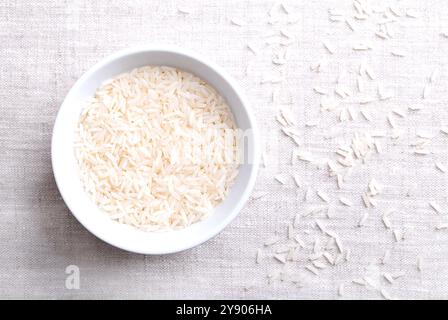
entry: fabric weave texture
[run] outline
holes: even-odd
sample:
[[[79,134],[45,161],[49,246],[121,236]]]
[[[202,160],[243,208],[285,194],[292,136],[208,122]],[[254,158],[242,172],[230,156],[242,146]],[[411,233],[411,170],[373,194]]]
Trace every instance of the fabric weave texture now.
[[[400,17],[394,27],[395,36],[387,41],[373,36],[375,25],[357,21],[364,31],[352,32],[344,22],[329,22],[328,9],[335,8],[353,15],[352,1],[311,0],[286,2],[298,20],[291,24],[271,25],[267,23],[273,1],[200,0],[182,1],[141,0],[83,1],[5,0],[0,6],[0,298],[81,298],[212,299],[337,299],[339,284],[345,284],[345,299],[380,299],[382,287],[394,297],[406,299],[448,298],[448,231],[435,231],[435,225],[448,222],[447,176],[435,168],[436,160],[448,165],[448,136],[440,133],[440,127],[448,125],[447,88],[448,39],[440,34],[448,28],[448,7],[443,0],[374,1],[383,4],[398,4],[400,8],[413,8],[421,15],[419,19]],[[251,103],[262,133],[268,161],[267,168],[262,167],[252,197],[240,214],[221,234],[199,247],[181,253],[165,256],[146,256],[128,253],[105,244],[82,227],[67,209],[55,185],[50,160],[50,145],[53,124],[59,107],[71,86],[90,67],[107,55],[128,47],[160,43],[177,45],[196,51],[224,67],[243,87]],[[263,243],[275,233],[286,238],[287,226],[296,215],[323,205],[314,190],[323,190],[330,196],[333,216],[321,220],[339,235],[345,247],[351,250],[350,261],[324,269],[316,276],[305,270],[307,257],[287,266],[288,273],[300,275],[302,286],[277,279],[269,281],[267,276],[285,268],[271,257]],[[421,103],[424,108],[403,118],[395,116],[397,125],[403,132],[401,139],[382,138],[383,153],[353,168],[342,189],[338,191],[335,178],[329,177],[325,168],[301,162],[291,166],[292,141],[283,135],[275,118],[281,105],[291,106],[303,135],[303,145],[321,158],[333,157],[338,141],[348,141],[355,132],[381,130],[392,134],[386,116],[394,108],[407,108]],[[357,66],[364,60],[375,70],[378,79],[365,82],[372,93],[380,81],[395,97],[368,106],[373,118],[371,123],[359,116],[356,121],[339,122],[334,114],[320,111],[320,96],[312,91],[312,87],[334,88],[337,76],[345,70],[344,81],[355,91]],[[264,45],[271,33],[279,34],[281,28],[288,30],[296,40],[289,46],[290,54],[285,65],[273,65],[272,46]],[[373,176],[384,186],[376,208],[369,209],[369,217],[362,228],[356,226],[365,211],[360,196]],[[415,156],[412,145],[419,130],[438,133],[429,147],[431,155]],[[380,215],[391,208],[396,210],[391,217],[394,227],[405,234],[405,240],[396,242],[391,231],[384,228]],[[72,291],[65,287],[66,268],[71,265],[79,266],[80,288]],[[311,244],[316,231],[313,217],[303,217],[297,230]],[[304,187],[297,189],[291,177],[285,186],[273,180],[278,173],[299,175]],[[423,89],[435,67],[441,73],[426,101],[422,99]],[[375,47],[368,52],[353,52],[353,42],[371,40]],[[328,60],[328,66],[319,73],[312,72],[309,66],[322,58]],[[383,272],[406,274],[391,285],[382,278]],[[366,276],[374,280],[378,287],[356,285],[351,281]],[[262,83],[264,79],[280,72],[285,80],[277,84]],[[322,45],[323,40],[331,41],[336,52],[331,56]],[[429,207],[429,201],[436,201],[445,213],[437,214]],[[345,207],[338,202],[340,195],[353,201],[353,207]],[[382,265],[380,261],[386,249],[391,251],[390,263]],[[255,264],[255,253],[260,247],[265,255],[260,264]],[[394,48],[406,51],[406,57],[396,57],[390,53]],[[318,128],[305,128],[305,122],[320,119]],[[303,201],[306,187],[314,191],[311,200]],[[261,49],[256,56],[247,47],[248,42]],[[248,23],[239,27],[230,22],[235,17]],[[179,13],[178,5],[192,10],[189,14]],[[417,268],[418,256],[423,260],[422,271]],[[272,102],[273,89],[277,92],[276,103]],[[279,8],[282,20],[286,14]]]

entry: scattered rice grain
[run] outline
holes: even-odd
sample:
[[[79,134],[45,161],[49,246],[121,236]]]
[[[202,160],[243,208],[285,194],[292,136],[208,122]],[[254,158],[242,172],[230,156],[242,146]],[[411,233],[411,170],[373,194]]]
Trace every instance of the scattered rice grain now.
[[[430,201],[429,204],[432,209],[436,212],[440,214],[442,214],[442,210],[440,206],[434,201]]]
[[[316,190],[318,191],[316,192],[320,199],[324,200],[323,201],[328,203],[330,199],[328,195],[324,192],[320,190]]]

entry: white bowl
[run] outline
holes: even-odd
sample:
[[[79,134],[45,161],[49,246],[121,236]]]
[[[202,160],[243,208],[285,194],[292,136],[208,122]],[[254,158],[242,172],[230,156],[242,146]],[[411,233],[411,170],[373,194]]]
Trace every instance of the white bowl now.
[[[94,66],[79,79],[68,93],[58,112],[53,132],[52,143],[52,163],[56,183],[65,202],[73,214],[84,227],[99,238],[112,245],[128,251],[145,254],[163,254],[181,251],[201,244],[219,233],[235,218],[246,202],[255,183],[259,162],[259,138],[254,119],[246,100],[236,83],[223,69],[195,54],[179,48],[163,46],[164,47],[142,47],[125,50],[109,56]],[[157,232],[146,232],[114,221],[98,208],[83,189],[79,178],[73,146],[77,123],[84,101],[93,95],[102,82],[117,75],[145,65],[163,65],[176,67],[195,74],[209,83],[225,98],[233,113],[238,127],[246,131],[247,141],[246,140],[247,156],[240,168],[234,184],[226,198],[207,219],[180,230]]]

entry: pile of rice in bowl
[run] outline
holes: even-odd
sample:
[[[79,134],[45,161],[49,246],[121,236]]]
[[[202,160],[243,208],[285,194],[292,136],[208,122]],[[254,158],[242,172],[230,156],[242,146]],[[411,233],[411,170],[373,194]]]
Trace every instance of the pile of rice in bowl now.
[[[103,83],[84,108],[79,120],[75,150],[82,184],[94,202],[114,220],[145,230],[161,230],[182,228],[206,218],[226,196],[238,171],[240,157],[239,136],[231,111],[223,98],[209,85],[199,78],[185,71],[165,66],[146,66],[118,76]]]

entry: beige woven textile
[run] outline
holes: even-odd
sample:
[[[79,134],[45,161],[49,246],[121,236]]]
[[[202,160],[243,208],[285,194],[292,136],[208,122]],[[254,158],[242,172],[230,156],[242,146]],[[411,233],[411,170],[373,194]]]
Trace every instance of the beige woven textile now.
[[[374,36],[376,26],[370,21],[356,21],[357,31],[353,32],[345,22],[330,22],[328,9],[333,8],[351,16],[355,14],[352,1],[321,0],[289,1],[290,21],[282,8],[274,11],[281,22],[268,25],[268,13],[274,1],[247,1],[195,0],[185,1],[103,0],[87,1],[1,0],[0,7],[0,298],[200,298],[337,299],[339,285],[344,284],[344,299],[380,299],[382,288],[395,298],[448,298],[448,230],[435,231],[437,225],[448,222],[447,175],[436,169],[435,161],[448,166],[448,136],[440,133],[440,128],[448,125],[448,69],[448,38],[440,34],[448,29],[448,4],[444,0],[372,1],[376,3],[414,9],[420,15],[418,19],[402,16],[392,25],[393,39],[385,40]],[[215,61],[233,75],[245,90],[257,117],[267,151],[267,168],[261,168],[253,196],[236,220],[214,239],[194,249],[168,256],[142,256],[118,250],[95,238],[75,220],[60,197],[53,178],[50,160],[51,133],[57,111],[66,94],[78,77],[100,59],[122,48],[156,43],[177,45],[191,49]],[[326,168],[303,162],[291,166],[292,141],[283,135],[275,118],[281,105],[291,107],[297,119],[303,145],[319,159],[333,158],[339,141],[349,141],[355,132],[382,130],[389,136],[380,138],[383,154],[374,154],[363,164],[356,164],[340,191]],[[366,92],[375,93],[378,82],[393,93],[393,98],[364,106],[374,118],[370,123],[358,115],[357,120],[340,123],[334,113],[320,111],[321,96],[312,91],[315,86],[332,89],[339,74],[343,74],[341,81],[355,93],[357,68],[364,59],[376,73],[376,81],[365,79]],[[273,259],[271,250],[262,244],[276,233],[285,239],[287,226],[295,216],[325,205],[315,194],[316,189],[329,194],[333,216],[303,216],[296,231],[309,246],[299,253],[299,261],[284,266]],[[305,269],[314,239],[321,236],[315,225],[316,218],[339,235],[344,247],[351,250],[350,261],[322,269],[317,276]],[[365,209],[360,196],[373,176],[384,187],[376,208]],[[280,30],[292,35],[288,57],[284,65],[273,65],[272,58],[278,48]],[[430,155],[415,155],[413,144],[421,130],[436,134],[428,148]],[[66,288],[66,267],[76,265],[80,273],[80,289]],[[401,137],[392,140],[393,131],[387,121],[387,114],[398,107],[405,111],[406,118],[393,115]],[[392,228],[404,234],[404,240],[397,242],[392,231],[384,227],[380,216],[391,209]],[[440,71],[425,101],[421,97],[434,68]],[[374,46],[367,52],[352,51],[353,45],[366,39]],[[323,60],[328,61],[319,74],[310,70],[310,65]],[[391,286],[382,276],[384,272],[402,276]],[[276,174],[288,174],[288,182],[283,186],[273,179]],[[326,39],[336,48],[332,56],[321,44]],[[342,206],[337,200],[341,196],[351,199],[353,207]],[[282,83],[262,83],[278,74],[282,73]],[[291,177],[292,172],[300,177],[303,187],[297,189]],[[255,253],[260,247],[263,252],[261,264],[255,264]],[[386,250],[390,250],[390,261],[383,265],[380,261]],[[356,226],[366,211],[370,214],[362,228]],[[428,204],[434,200],[443,212],[437,214]],[[365,277],[370,284],[360,286],[351,281]],[[407,107],[423,104],[420,112],[408,112]],[[405,57],[393,56],[391,50],[404,50]],[[305,127],[306,122],[319,120],[318,127]],[[303,201],[306,188],[311,189],[309,201]],[[245,21],[243,27],[232,24],[232,19]],[[248,42],[258,49],[256,55],[247,48]],[[179,13],[178,6],[192,11],[188,14]],[[301,286],[290,280],[298,276]],[[416,267],[421,257],[421,271]],[[268,273],[275,278],[268,282]]]

